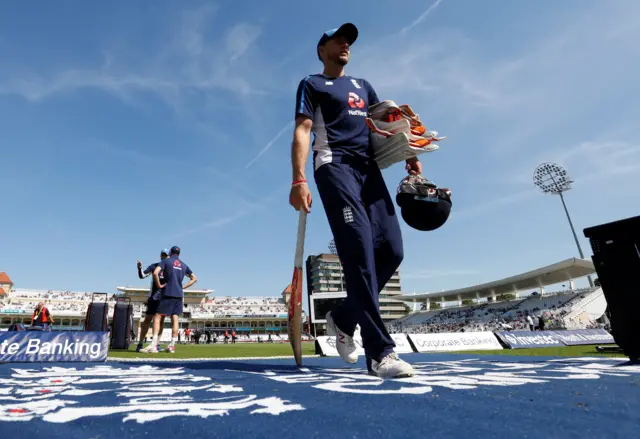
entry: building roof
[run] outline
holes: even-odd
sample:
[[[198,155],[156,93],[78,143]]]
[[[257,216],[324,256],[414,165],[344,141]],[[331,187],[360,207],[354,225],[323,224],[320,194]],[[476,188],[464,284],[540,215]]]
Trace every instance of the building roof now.
[[[482,284],[441,292],[433,292],[421,294],[413,294],[397,296],[393,298],[411,302],[424,301],[428,298],[432,299],[449,301],[458,300],[458,295],[462,299],[486,298],[491,296],[512,293],[519,291],[535,289],[587,276],[596,272],[593,262],[588,259],[571,258],[560,262],[506,278]]]
[[[138,292],[149,293],[151,288],[147,287],[117,287],[117,290],[125,293],[130,292]],[[201,294],[206,294],[206,295],[210,294],[214,292],[214,290],[206,289],[193,289],[189,288],[185,290],[185,292]]]
[[[13,283],[11,279],[9,277],[6,272],[0,272],[0,284],[9,284],[13,285]]]
[[[311,258],[318,259],[326,261],[330,261],[339,262],[340,260],[338,256],[330,253],[319,253],[321,254],[311,255],[307,259]]]

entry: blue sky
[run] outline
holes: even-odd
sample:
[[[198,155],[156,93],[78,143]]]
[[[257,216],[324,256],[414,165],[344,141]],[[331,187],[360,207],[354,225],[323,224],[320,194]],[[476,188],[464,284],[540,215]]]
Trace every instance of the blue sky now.
[[[298,215],[288,204],[292,124],[296,85],[305,75],[321,71],[314,47],[322,32],[351,20],[361,29],[346,73],[369,80],[381,98],[412,105],[429,128],[448,136],[438,151],[421,157],[426,176],[453,191],[452,218],[440,230],[422,234],[403,225],[406,258],[400,269],[404,291],[428,292],[486,282],[578,255],[558,197],[541,195],[532,184],[532,170],[544,160],[565,164],[577,182],[566,198],[586,255],[592,255],[581,229],[638,214],[640,68],[637,44],[640,39],[640,2],[626,1],[565,0],[561,2],[446,0],[440,2],[407,0],[400,9],[387,2],[293,2],[280,0],[236,2],[159,1],[65,2],[5,3],[0,14],[0,183],[2,198],[0,270],[6,270],[18,287],[113,292],[118,285],[147,285],[136,278],[135,261],[154,262],[163,246],[181,245],[184,259],[199,276],[198,287],[214,289],[220,295],[277,295],[290,282]],[[326,251],[331,235],[313,183],[315,201],[308,221],[306,254]],[[391,192],[405,173],[400,164],[383,172]]]

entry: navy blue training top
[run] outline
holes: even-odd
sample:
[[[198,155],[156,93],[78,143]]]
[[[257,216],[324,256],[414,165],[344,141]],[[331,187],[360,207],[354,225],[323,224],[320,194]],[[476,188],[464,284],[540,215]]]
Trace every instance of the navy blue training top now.
[[[299,83],[296,96],[296,117],[302,114],[312,119],[314,169],[316,170],[325,163],[340,163],[342,157],[347,156],[367,159],[373,157],[369,139],[370,130],[366,124],[365,119],[368,115],[368,107],[379,102],[378,96],[367,80],[346,76],[331,78],[322,74],[309,75]]]
[[[153,276],[151,280],[151,285],[150,296],[154,298],[155,299],[157,299],[157,294],[156,294],[159,290],[153,278]],[[142,272],[145,274],[152,274],[155,270],[155,268],[161,263],[154,263],[150,265]],[[159,274],[159,278],[162,283],[164,278],[163,276],[163,272],[162,270]]]
[[[175,297],[179,298],[183,297],[183,291],[182,284],[183,280],[186,275],[192,274],[191,270],[184,262],[179,259],[179,257],[174,255],[169,258],[162,260],[159,265],[160,265],[164,274],[164,278],[165,286],[163,290],[163,297]]]

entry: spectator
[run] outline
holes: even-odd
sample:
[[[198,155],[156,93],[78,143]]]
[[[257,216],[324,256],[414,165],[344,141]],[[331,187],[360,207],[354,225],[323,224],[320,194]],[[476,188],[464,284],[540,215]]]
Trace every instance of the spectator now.
[[[45,331],[51,331],[50,324],[54,324],[54,320],[49,311],[45,306],[43,302],[39,302],[37,306],[32,315],[32,327],[37,327]]]

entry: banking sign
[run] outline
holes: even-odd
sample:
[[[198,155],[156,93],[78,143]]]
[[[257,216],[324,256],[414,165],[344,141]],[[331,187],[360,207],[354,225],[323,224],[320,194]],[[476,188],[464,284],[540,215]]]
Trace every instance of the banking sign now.
[[[33,331],[11,331],[0,333],[0,363],[5,362],[102,362],[107,360],[109,344],[109,332],[77,331],[53,331],[49,332]]]

